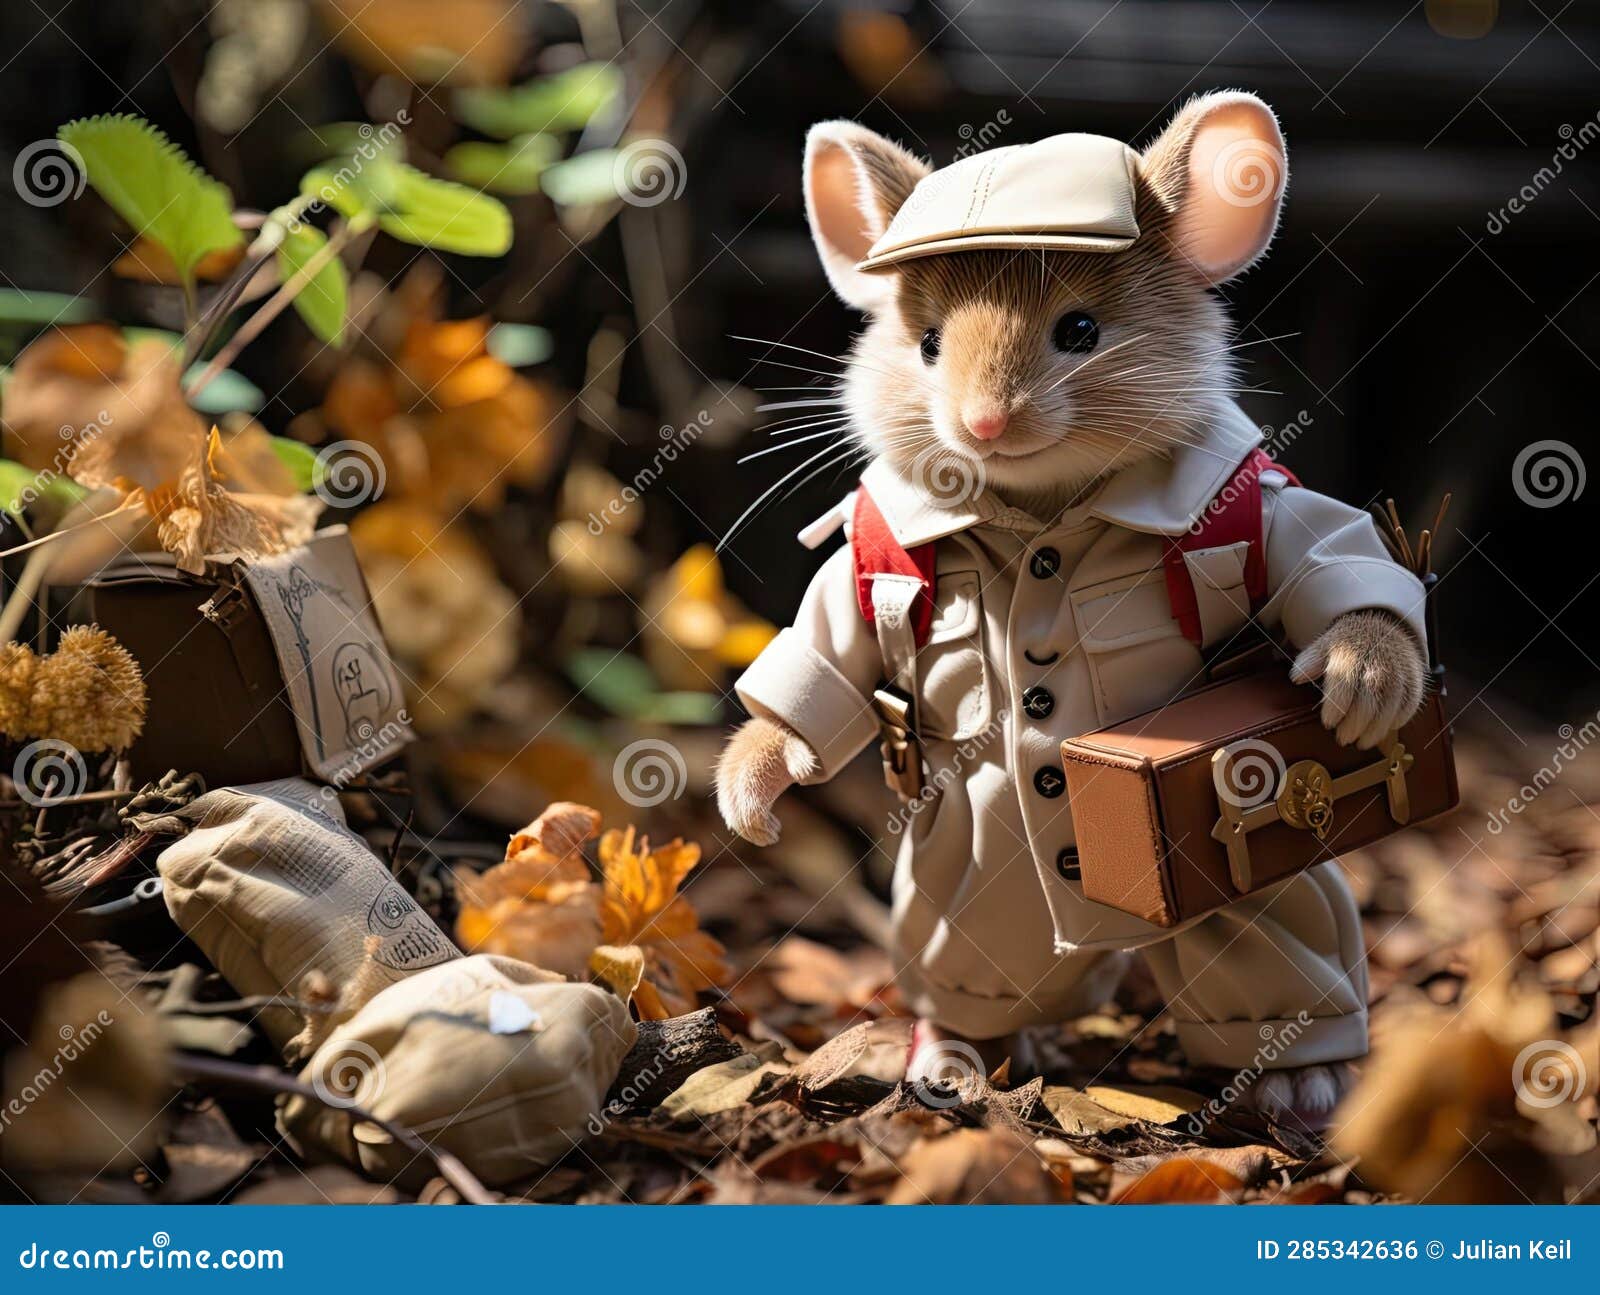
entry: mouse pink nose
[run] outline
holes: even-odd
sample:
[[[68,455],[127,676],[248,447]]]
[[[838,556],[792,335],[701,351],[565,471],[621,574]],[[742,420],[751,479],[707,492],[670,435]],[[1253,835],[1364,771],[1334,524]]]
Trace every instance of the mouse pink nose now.
[[[1008,413],[999,405],[984,405],[972,409],[964,413],[964,422],[969,432],[978,439],[986,441],[998,438],[1005,430],[1008,424]]]

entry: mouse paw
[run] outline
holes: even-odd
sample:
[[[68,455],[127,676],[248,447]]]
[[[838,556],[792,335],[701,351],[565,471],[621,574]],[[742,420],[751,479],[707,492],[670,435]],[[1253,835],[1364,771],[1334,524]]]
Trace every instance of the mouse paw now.
[[[1321,720],[1341,744],[1369,749],[1412,717],[1422,702],[1426,677],[1426,660],[1411,630],[1388,612],[1370,610],[1347,613],[1337,619],[1295,659],[1290,676],[1297,684],[1319,679],[1323,697]]]
[[[1338,1104],[1354,1085],[1357,1074],[1348,1063],[1340,1062],[1266,1072],[1245,1090],[1238,1102],[1239,1108],[1260,1116],[1270,1124],[1301,1133],[1320,1134],[1328,1128]]]
[[[804,740],[781,723],[760,717],[749,720],[732,734],[717,763],[715,778],[718,809],[728,827],[747,841],[764,847],[778,841],[780,828],[772,805],[788,787],[813,775],[819,768],[817,757]]]

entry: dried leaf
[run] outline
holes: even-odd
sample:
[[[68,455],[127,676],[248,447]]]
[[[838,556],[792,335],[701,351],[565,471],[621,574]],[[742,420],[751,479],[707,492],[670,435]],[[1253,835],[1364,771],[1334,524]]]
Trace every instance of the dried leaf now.
[[[1086,1095],[1100,1106],[1129,1120],[1158,1125],[1170,1125],[1206,1107],[1209,1101],[1202,1095],[1189,1090],[1170,1086],[1156,1085],[1146,1087],[1097,1085],[1085,1089]]]
[[[777,1043],[759,1044],[756,1050],[705,1068],[695,1073],[661,1103],[660,1109],[674,1120],[703,1117],[734,1109],[746,1103],[768,1077],[786,1073],[789,1068]]]
[[[1167,1161],[1137,1179],[1114,1197],[1112,1204],[1206,1204],[1234,1198],[1244,1189],[1244,1181],[1226,1168],[1205,1160],[1184,1156]]]
[[[885,1204],[1048,1204],[1066,1199],[1057,1179],[1041,1165],[1028,1138],[1006,1129],[959,1129],[943,1136],[918,1142],[900,1163],[900,1179],[885,1199]]]
[[[594,950],[589,959],[589,968],[625,1002],[632,1002],[645,973],[645,957],[642,949],[636,945],[621,946],[603,945]]]
[[[646,961],[645,977],[635,997],[641,1019],[663,1019],[692,1010],[697,993],[727,984],[732,975],[720,943],[698,928],[698,918],[689,901],[677,893],[681,882],[700,859],[700,847],[677,840],[654,850],[631,829],[607,831],[600,840],[599,855],[605,878],[601,909],[605,942],[614,945],[636,944],[642,948]]]

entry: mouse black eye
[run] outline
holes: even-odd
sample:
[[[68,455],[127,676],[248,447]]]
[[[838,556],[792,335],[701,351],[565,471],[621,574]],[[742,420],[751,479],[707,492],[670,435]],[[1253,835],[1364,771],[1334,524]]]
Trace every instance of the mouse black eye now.
[[[1057,322],[1053,336],[1054,345],[1061,351],[1071,353],[1086,353],[1092,351],[1097,344],[1099,331],[1097,322],[1090,316],[1081,312],[1068,312]]]
[[[928,328],[922,335],[920,341],[920,353],[925,364],[932,365],[938,357],[940,345],[940,334],[937,328]]]

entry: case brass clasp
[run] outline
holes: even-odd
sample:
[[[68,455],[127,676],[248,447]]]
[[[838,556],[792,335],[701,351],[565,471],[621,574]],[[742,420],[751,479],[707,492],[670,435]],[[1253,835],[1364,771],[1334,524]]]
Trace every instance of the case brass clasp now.
[[[1380,748],[1379,758],[1360,768],[1334,778],[1320,762],[1304,759],[1284,768],[1281,756],[1269,747],[1265,752],[1280,770],[1274,787],[1257,780],[1258,795],[1241,797],[1231,767],[1236,756],[1250,759],[1252,773],[1260,773],[1264,744],[1257,739],[1217,749],[1212,758],[1213,783],[1217,793],[1219,816],[1210,835],[1227,849],[1232,883],[1241,894],[1252,890],[1254,880],[1248,840],[1250,832],[1275,822],[1310,832],[1320,841],[1326,841],[1334,822],[1336,803],[1350,795],[1383,784],[1389,814],[1397,825],[1407,824],[1411,814],[1406,776],[1415,759],[1393,733]]]
[[[923,789],[922,768],[922,755],[919,741],[911,727],[912,702],[908,696],[897,689],[883,685],[873,693],[873,706],[878,718],[881,736],[879,748],[883,763],[886,785],[903,799],[910,800],[920,795]]]

